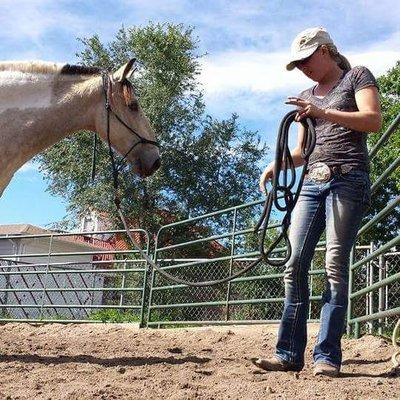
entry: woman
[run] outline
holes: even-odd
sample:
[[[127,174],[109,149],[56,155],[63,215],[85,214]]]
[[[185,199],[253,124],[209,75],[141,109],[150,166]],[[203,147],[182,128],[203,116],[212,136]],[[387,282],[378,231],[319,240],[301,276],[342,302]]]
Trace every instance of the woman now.
[[[316,146],[309,159],[309,167],[300,196],[293,212],[289,237],[292,245],[292,255],[285,268],[285,304],[279,331],[275,357],[253,360],[256,365],[266,370],[299,371],[304,367],[304,353],[307,339],[306,324],[309,304],[308,271],[316,246],[322,233],[326,227],[326,263],[327,287],[323,297],[320,329],[314,352],[314,375],[338,376],[342,359],[340,340],[343,333],[348,299],[348,271],[350,250],[354,243],[361,220],[370,199],[369,165],[366,142],[367,132],[377,132],[381,127],[381,115],[376,80],[366,67],[351,68],[349,62],[338,51],[327,31],[322,28],[311,28],[300,33],[293,41],[291,50],[292,58],[286,67],[289,71],[297,68],[316,84],[296,97],[289,97],[286,104],[298,106],[297,122],[306,117],[314,117],[317,137]],[[301,145],[305,128],[299,123],[297,147],[291,152],[296,166],[302,166]],[[260,179],[260,188],[264,192],[266,182],[273,177],[274,162],[266,167]]]

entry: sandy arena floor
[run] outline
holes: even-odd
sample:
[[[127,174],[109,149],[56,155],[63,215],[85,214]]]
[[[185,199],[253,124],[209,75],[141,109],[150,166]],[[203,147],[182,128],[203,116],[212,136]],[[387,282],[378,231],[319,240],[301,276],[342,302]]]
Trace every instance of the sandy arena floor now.
[[[307,350],[307,365],[301,373],[265,372],[256,369],[248,359],[255,356],[272,354],[276,332],[276,326],[244,326],[155,330],[146,329],[140,330],[129,324],[74,324],[68,325],[54,324],[48,325],[6,324],[0,327],[0,399],[80,399],[306,399],[400,399],[400,376],[387,376],[391,366],[390,357],[392,353],[392,346],[382,339],[366,335],[358,340],[343,340],[344,362],[341,378],[313,377],[311,373],[311,353],[317,326],[310,326],[310,344]]]

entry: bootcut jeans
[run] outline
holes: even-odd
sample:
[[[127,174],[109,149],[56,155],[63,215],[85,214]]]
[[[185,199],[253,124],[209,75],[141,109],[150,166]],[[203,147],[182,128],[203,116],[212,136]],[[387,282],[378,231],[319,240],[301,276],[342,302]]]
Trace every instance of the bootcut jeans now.
[[[285,298],[283,315],[280,325],[276,350],[277,357],[301,369],[304,365],[304,355],[307,339],[307,321],[309,306],[308,272],[315,249],[321,235],[326,227],[326,289],[323,295],[319,332],[313,355],[315,363],[323,362],[340,368],[342,359],[341,338],[344,331],[344,323],[348,301],[348,273],[350,252],[355,240],[363,216],[370,203],[370,180],[367,172],[359,170],[352,170],[344,175],[336,175],[327,183],[318,183],[306,177],[297,203],[293,211],[289,237],[292,248],[292,254],[285,268]]]

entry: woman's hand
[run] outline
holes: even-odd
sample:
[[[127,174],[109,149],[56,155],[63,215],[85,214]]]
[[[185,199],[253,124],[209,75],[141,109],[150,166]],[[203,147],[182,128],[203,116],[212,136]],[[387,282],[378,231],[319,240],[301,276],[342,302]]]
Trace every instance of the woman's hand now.
[[[271,180],[273,176],[273,163],[272,163],[268,165],[263,172],[260,177],[259,184],[260,191],[265,194],[266,194],[266,189],[265,187],[269,179],[270,180]]]
[[[324,114],[324,110],[317,107],[313,104],[308,101],[302,99],[297,97],[288,97],[288,101],[285,102],[285,104],[295,105],[295,106],[299,107],[299,109],[295,118],[295,121],[299,122],[301,120],[306,117],[323,118]]]

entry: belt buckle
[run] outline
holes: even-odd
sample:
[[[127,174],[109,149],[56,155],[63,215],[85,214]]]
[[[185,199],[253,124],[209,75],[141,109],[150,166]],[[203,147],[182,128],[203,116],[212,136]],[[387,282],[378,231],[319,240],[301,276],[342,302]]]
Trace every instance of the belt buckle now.
[[[331,171],[330,167],[326,164],[322,162],[318,162],[313,165],[310,170],[308,174],[308,177],[314,181],[321,183],[325,183],[329,181],[331,177]]]

